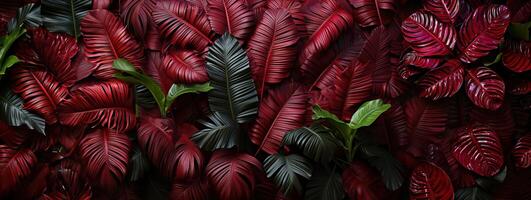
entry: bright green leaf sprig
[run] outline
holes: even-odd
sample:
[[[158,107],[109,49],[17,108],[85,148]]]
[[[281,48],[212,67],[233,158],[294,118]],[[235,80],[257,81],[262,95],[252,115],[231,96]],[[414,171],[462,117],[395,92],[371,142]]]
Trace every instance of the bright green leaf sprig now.
[[[208,83],[191,85],[173,84],[170,89],[166,96],[163,91],[156,81],[150,77],[142,73],[137,71],[133,65],[126,60],[121,58],[117,59],[113,62],[113,68],[121,72],[114,74],[114,77],[125,81],[131,83],[144,85],[149,91],[154,98],[159,108],[162,117],[166,117],[166,115],[175,99],[181,95],[189,93],[194,93],[207,92],[213,88]]]

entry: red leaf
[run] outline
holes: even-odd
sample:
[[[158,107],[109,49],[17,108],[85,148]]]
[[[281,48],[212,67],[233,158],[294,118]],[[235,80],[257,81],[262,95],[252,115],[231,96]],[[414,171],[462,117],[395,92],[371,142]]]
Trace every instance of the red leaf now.
[[[356,19],[360,26],[365,27],[376,25],[381,25],[385,24],[389,22],[391,18],[390,14],[396,10],[396,0],[350,0],[350,3],[354,8]]]
[[[295,84],[288,83],[277,89],[269,91],[269,93],[260,104],[258,115],[256,122],[250,130],[250,139],[254,144],[259,146],[257,153],[263,151],[269,154],[273,154],[277,152],[280,146],[282,140],[286,132],[293,130],[302,126],[304,122],[308,99],[305,87],[300,87]]]
[[[510,107],[509,103],[504,103],[499,109],[494,111],[490,110],[482,109],[473,109],[469,112],[471,121],[491,127],[498,135],[500,139],[503,146],[504,147],[510,148],[513,143],[513,136],[515,128],[515,123],[516,121],[513,114],[515,110]]]
[[[33,47],[32,49],[38,57],[38,60],[32,62],[40,63],[53,73],[57,80],[69,86],[75,82],[76,78],[76,72],[72,63],[72,58],[78,53],[79,49],[75,38],[66,34],[52,33],[44,29],[35,29],[30,32],[32,36],[32,43]],[[19,58],[23,60],[27,58]]]
[[[121,4],[121,17],[131,26],[135,33],[139,38],[144,38],[144,37],[148,31],[149,26],[152,20],[151,15],[156,4],[156,0],[129,0]]]
[[[93,75],[98,78],[105,79],[110,79],[115,72],[112,66],[114,60],[120,58],[126,59],[136,67],[139,68],[143,65],[143,50],[140,46],[129,33],[121,21],[110,12],[106,10],[90,10],[81,22],[81,30],[85,44],[85,53],[89,61],[94,64],[96,68]]]
[[[210,20],[211,27],[217,34],[221,35],[227,32],[231,35],[237,38],[241,42],[245,42],[252,33],[254,22],[254,16],[252,11],[248,7],[245,1],[239,0],[208,0],[208,7],[207,14]]]
[[[380,94],[384,93],[385,86],[388,82],[391,77],[391,64],[390,53],[392,41],[392,36],[400,34],[397,32],[393,32],[393,29],[389,29],[382,26],[379,26],[372,31],[363,48],[359,59],[363,62],[367,60],[367,65],[371,67],[366,67],[371,69],[373,86],[372,87],[375,93]]]
[[[8,192],[12,189],[26,177],[30,174],[33,167],[37,162],[37,159],[33,152],[29,149],[22,149],[18,150],[12,147],[4,145],[0,145],[0,196],[2,196]]]
[[[531,18],[531,2],[527,1],[529,2],[521,3],[524,5],[519,5],[518,9],[512,16],[512,22],[517,22],[524,23],[528,22]],[[509,1],[508,4],[510,4],[516,0],[511,0],[513,1]]]
[[[28,136],[27,132],[8,125],[5,121],[0,121],[0,141],[10,146],[18,146],[22,144],[26,139]]]
[[[513,146],[512,154],[515,159],[516,163],[514,164],[518,167],[523,168],[529,168],[531,165],[531,135],[527,135],[518,139],[517,143]]]
[[[505,85],[502,78],[494,71],[486,67],[478,67],[466,70],[465,83],[467,94],[468,96],[474,104],[479,107],[491,110],[495,110],[499,108],[502,104],[504,100],[505,89]]]
[[[304,71],[309,71],[313,68],[312,64],[313,60],[321,59],[321,52],[322,52],[331,46],[330,45],[340,37],[342,33],[346,31],[353,23],[353,19],[350,13],[345,10],[332,0],[326,0],[309,8],[306,14],[306,18],[308,34],[311,34],[302,51],[299,58],[299,62],[301,63],[301,69]]]
[[[412,66],[404,64],[398,65],[397,72],[401,78],[406,80],[423,72],[423,70],[421,69],[416,68]]]
[[[201,179],[197,179],[190,182],[184,181],[177,181],[172,184],[171,192],[170,195],[170,199],[195,200],[208,200],[209,198],[208,183],[206,180]]]
[[[288,77],[291,69],[295,66],[296,56],[297,51],[296,47],[298,40],[298,36],[295,25],[288,12],[282,9],[266,10],[263,16],[248,44],[248,53],[252,72],[254,79],[257,83],[260,97],[263,97],[266,84],[274,84],[279,83],[284,79]]]
[[[439,103],[429,103],[422,99],[418,98],[412,98],[406,102],[405,107],[405,111],[407,123],[407,131],[414,149],[424,149],[424,146],[430,143],[436,143],[440,140],[438,135],[442,133],[446,130],[447,114],[445,107]],[[411,152],[414,156],[418,156],[418,152],[414,151],[415,152]]]
[[[420,96],[434,100],[446,97],[450,97],[457,93],[461,87],[463,80],[464,67],[459,60],[450,60],[444,64],[440,67],[432,70],[425,74],[418,82],[418,84],[421,90]]]
[[[502,62],[506,67],[515,72],[520,73],[525,72],[531,70],[531,42],[518,41],[506,41],[506,48],[503,52]]]
[[[164,56],[162,65],[163,73],[176,83],[190,84],[199,83],[203,83],[209,80],[205,67],[205,62],[203,58],[199,55],[193,51],[177,50],[171,50]]]
[[[219,150],[214,152],[206,168],[206,173],[210,184],[213,188],[217,196],[220,200],[251,199],[256,183],[255,178],[257,173],[262,170],[261,163],[254,157],[247,154],[233,152],[229,150]]]
[[[435,165],[428,163],[421,163],[414,169],[412,173],[409,187],[410,195],[410,199],[429,199],[450,200],[454,198],[454,193],[450,179],[446,173],[440,168]]]
[[[44,70],[23,68],[24,67],[18,67],[11,71],[11,76],[14,82],[13,83],[12,88],[14,92],[20,94],[24,102],[24,107],[29,110],[35,111],[44,117],[47,123],[52,124],[57,122],[56,109],[59,103],[60,103],[65,99],[68,94],[67,88],[56,80],[55,79],[52,74]]]
[[[404,20],[402,24],[402,31],[405,39],[411,46],[414,51],[420,56],[442,56],[450,53],[455,46],[457,34],[453,26],[449,24],[442,23],[432,15],[427,13],[416,12]]]
[[[369,98],[372,90],[371,77],[365,70],[368,65],[358,62],[353,65],[340,72],[333,85],[321,91],[321,95],[323,95],[327,102],[323,107],[325,109],[335,114],[344,120],[349,121],[357,106]]]
[[[200,177],[203,167],[204,158],[200,150],[193,142],[189,140],[187,136],[181,136],[175,145],[175,156],[172,156],[176,163],[175,170],[175,176],[174,174],[175,179],[184,180]]]
[[[470,63],[488,54],[492,50],[497,48],[501,41],[510,21],[510,11],[506,6],[493,4],[491,5],[478,7],[464,22],[459,33],[458,47],[461,53],[459,59],[464,62]]]
[[[116,80],[111,80],[103,82],[83,84],[71,93],[72,98],[64,100],[58,109],[60,122],[65,125],[74,126],[85,124],[96,124],[113,129],[119,132],[125,131],[134,127],[136,123],[136,118],[133,110],[133,93],[126,83]]]
[[[342,176],[342,180],[344,189],[348,196],[353,200],[373,200],[382,199],[382,192],[386,191],[385,187],[380,179],[380,175],[376,171],[365,164],[359,161],[354,161],[343,171]]]
[[[152,14],[153,19],[156,24],[161,35],[170,43],[178,46],[182,48],[187,48],[192,47],[201,52],[206,47],[212,43],[211,39],[212,37],[212,30],[207,17],[201,8],[195,6],[185,1],[161,1],[163,2],[158,2]]]
[[[140,147],[150,160],[161,172],[165,177],[172,177],[175,170],[175,165],[177,161],[173,158],[174,152],[173,136],[174,132],[174,125],[172,120],[168,119],[155,118],[147,116],[143,116],[140,120],[140,124],[137,131],[137,138]]]
[[[129,159],[129,152],[131,147],[131,143],[127,135],[107,129],[96,129],[83,138],[80,144],[80,153],[84,161],[87,165],[86,170],[88,177],[94,181],[98,187],[107,191],[113,191],[118,188],[124,179],[127,171],[127,166]]]
[[[419,56],[414,52],[407,52],[403,57],[403,64],[408,65],[415,66],[415,67],[431,69],[437,68],[442,61],[442,59],[438,58],[423,57]]]
[[[302,4],[298,1],[300,0],[269,0],[267,6],[270,9],[284,9],[288,11],[294,23],[295,23],[297,27],[298,33],[305,35],[306,33],[305,21],[304,14],[302,10]]]
[[[154,51],[150,51],[147,56],[147,63],[144,70],[145,70],[146,75],[147,74],[155,80],[161,87],[164,92],[167,92],[170,88],[173,83],[173,81],[168,75],[163,67],[163,59],[160,53],[161,52]]]
[[[453,24],[456,20],[457,14],[458,14],[460,5],[459,4],[459,0],[428,0],[423,2],[424,8],[428,11],[430,12],[438,18],[441,22]]]
[[[513,88],[512,86],[511,92],[512,94],[517,95],[523,95],[531,93],[531,80],[526,80],[518,82],[517,82]]]
[[[496,133],[491,129],[481,125],[472,125],[468,126],[462,127],[456,131],[457,139],[454,144],[453,155],[462,166],[482,176],[494,176],[499,172],[504,162],[502,149],[500,141]]]
[[[93,0],[93,8],[94,10],[99,9],[105,9],[109,8],[110,4],[111,4],[112,0]]]

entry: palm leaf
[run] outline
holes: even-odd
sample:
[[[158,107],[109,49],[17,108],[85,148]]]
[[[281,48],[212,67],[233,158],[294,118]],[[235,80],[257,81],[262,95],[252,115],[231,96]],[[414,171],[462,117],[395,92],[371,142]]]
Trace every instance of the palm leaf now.
[[[257,108],[258,100],[256,90],[250,72],[249,61],[245,52],[241,47],[236,39],[226,32],[221,38],[216,41],[214,45],[210,47],[207,57],[207,71],[214,89],[209,92],[209,103],[212,111],[224,113],[230,116],[230,118],[239,123],[244,123],[253,119],[257,112]]]
[[[312,176],[312,166],[310,161],[303,157],[296,154],[292,154],[287,156],[279,154],[272,154],[265,159],[264,164],[264,168],[266,172],[268,178],[272,179],[276,184],[285,194],[289,194],[294,189],[299,192],[302,192],[301,178],[308,179]]]
[[[402,164],[392,156],[393,155],[378,146],[372,145],[361,145],[361,151],[363,155],[368,161],[370,165],[378,169],[381,174],[384,183],[389,190],[394,191],[401,187],[405,180],[404,173],[405,175],[405,170]]]
[[[20,126],[24,124],[30,129],[34,129],[40,133],[45,134],[45,120],[42,118],[22,108],[23,100],[19,97],[15,95],[8,90],[5,90],[0,97],[0,115],[3,120],[7,121],[9,125],[14,126]]]
[[[239,144],[238,140],[239,136],[238,125],[227,115],[219,112],[215,112],[209,116],[210,121],[200,121],[205,127],[205,129],[200,130],[191,137],[191,140],[195,141],[201,149],[208,151],[213,151],[217,149],[226,148],[231,148]]]
[[[18,150],[14,148],[4,145],[0,145],[0,177],[2,177],[2,182],[0,185],[0,196],[4,196],[5,193],[17,186],[23,179],[31,174],[31,168],[37,164],[37,158],[31,149],[22,149]]]
[[[35,27],[39,27],[42,24],[41,7],[33,3],[29,3],[31,4],[27,4],[22,7],[20,7],[17,11],[16,17],[12,19],[11,20],[8,24],[8,33],[15,32],[24,26],[24,25],[31,28]]]
[[[314,161],[318,161],[322,163],[326,163],[330,162],[334,155],[337,147],[337,144],[335,140],[331,135],[330,131],[324,127],[320,125],[313,125],[310,127],[303,127],[289,132],[284,136],[283,140],[283,144],[288,145],[295,145],[303,151],[304,155],[314,159]]]
[[[88,13],[92,6],[92,0],[71,0],[67,1],[63,0],[42,0],[42,12],[44,19],[44,26],[49,30],[53,32],[65,32],[77,38],[80,36],[80,22],[83,17]]]
[[[209,18],[212,29],[217,33],[221,35],[226,32],[243,42],[246,41],[251,34],[253,29],[254,22],[254,18],[253,13],[249,8],[246,1],[236,0],[207,0],[208,3],[207,14]]]
[[[321,169],[315,171],[311,178],[306,186],[306,191],[304,199],[311,200],[342,200],[344,197],[345,191],[344,193],[343,186],[341,176],[333,170]]]

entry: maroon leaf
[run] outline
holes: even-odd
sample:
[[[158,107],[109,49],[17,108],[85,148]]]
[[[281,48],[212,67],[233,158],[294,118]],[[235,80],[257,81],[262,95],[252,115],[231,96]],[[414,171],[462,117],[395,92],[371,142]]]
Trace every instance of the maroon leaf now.
[[[85,124],[96,124],[113,129],[119,132],[125,131],[134,127],[136,123],[136,118],[133,110],[133,93],[126,83],[116,80],[110,80],[104,82],[94,83],[90,83],[82,85],[71,93],[71,98],[62,102],[58,109],[60,122],[65,125],[74,126]]]
[[[260,97],[263,97],[266,84],[274,84],[279,83],[284,79],[288,77],[291,69],[295,66],[296,54],[297,52],[296,45],[298,41],[298,34],[295,25],[288,12],[282,9],[266,10],[263,16],[248,44],[248,53],[252,72],[254,79],[257,83]]]
[[[499,109],[494,111],[490,110],[482,109],[473,109],[469,112],[471,121],[479,123],[487,126],[493,129],[498,135],[500,139],[503,146],[509,148],[510,148],[513,143],[513,136],[515,128],[515,121],[513,113],[514,110],[510,107],[509,103],[504,103]]]
[[[402,24],[402,31],[405,39],[419,56],[440,56],[449,54],[454,47],[456,42],[456,32],[453,26],[441,22],[432,15],[428,13],[416,12],[404,20]]]
[[[195,6],[185,1],[163,1],[157,3],[152,14],[153,20],[157,25],[160,33],[169,43],[184,48],[192,47],[199,51],[204,51],[202,50],[213,42],[211,40],[212,36],[212,30],[208,18],[201,8]]]
[[[499,108],[502,104],[504,100],[505,85],[501,77],[494,71],[486,67],[478,67],[466,70],[465,83],[467,94],[468,96],[474,104],[479,107],[491,110],[495,110]]]
[[[96,68],[93,75],[98,78],[107,79],[111,78],[115,71],[112,66],[112,64],[115,59],[122,58],[126,59],[136,67],[139,68],[143,65],[143,50],[140,46],[128,32],[122,22],[109,11],[99,9],[101,10],[92,10],[85,16],[81,22],[81,29],[85,45],[85,53],[89,61],[94,64]]]
[[[440,168],[430,163],[421,163],[413,170],[409,187],[410,195],[410,199],[431,199],[450,200],[454,198],[454,193],[450,179],[446,173]]]
[[[56,80],[51,73],[41,69],[33,69],[18,67],[10,72],[13,82],[12,88],[14,92],[19,94],[24,100],[24,106],[26,109],[34,111],[41,115],[45,118],[47,123],[52,124],[57,122],[56,109],[59,103],[65,99],[68,94],[67,88]]]
[[[525,72],[531,70],[531,42],[518,41],[506,41],[506,48],[503,52],[502,62],[506,67],[515,72],[520,73]]]
[[[343,171],[342,178],[343,186],[345,191],[350,198],[351,199],[356,200],[354,199],[373,200],[382,199],[382,191],[386,191],[385,187],[381,181],[378,172],[366,165],[366,164],[359,161],[354,161]]]
[[[160,170],[162,174],[168,177],[173,177],[176,161],[173,157],[174,147],[173,141],[174,127],[173,121],[169,119],[164,119],[145,116],[140,118],[140,124],[137,131],[137,138],[140,147],[154,165]]]
[[[527,135],[518,139],[518,140],[514,147],[513,146],[512,154],[515,159],[516,163],[514,164],[518,167],[523,168],[527,168],[531,166],[531,135]]]
[[[242,42],[246,41],[248,37],[252,34],[254,23],[254,16],[252,11],[248,7],[245,1],[239,0],[208,0],[208,8],[207,13],[212,28],[217,34],[221,35],[227,32],[238,39]]]
[[[423,2],[424,8],[437,17],[441,22],[454,24],[453,23],[455,22],[457,15],[459,11],[459,0],[428,0]]]
[[[328,102],[323,105],[323,108],[337,115],[342,120],[349,121],[357,106],[369,98],[372,90],[371,77],[364,69],[368,66],[362,63],[355,63],[353,66],[349,67],[342,71],[340,73],[336,78],[333,85],[321,91],[321,95],[323,95]]]
[[[186,181],[177,181],[172,184],[172,186],[170,194],[170,199],[181,199],[186,200],[184,199],[197,200],[207,200],[209,199],[208,182],[205,180],[201,179],[197,179],[190,182]]]
[[[524,95],[530,93],[531,93],[531,80],[527,80],[523,81],[516,83],[514,87],[512,87],[511,92],[512,94],[519,95]]]
[[[430,143],[436,143],[440,140],[438,136],[446,130],[447,114],[444,105],[437,103],[431,103],[419,98],[412,98],[405,103],[405,111],[407,123],[407,130],[413,150],[416,150],[410,153],[417,157],[419,149],[426,149],[423,147]]]
[[[246,199],[251,199],[256,183],[255,178],[257,173],[262,170],[261,164],[255,157],[242,153],[238,153],[228,150],[219,150],[214,152],[206,168],[206,173],[210,184],[213,188],[217,196],[221,200]]]
[[[433,100],[437,100],[441,98],[448,97],[452,96],[459,91],[463,82],[463,72],[464,74],[463,66],[460,61],[456,60],[450,60],[444,64],[440,67],[432,70],[425,74],[418,82],[418,84],[421,89],[420,97],[429,98]]]
[[[397,72],[401,78],[406,80],[423,72],[423,70],[421,69],[416,68],[412,66],[404,64],[402,64],[398,66]]]
[[[128,22],[131,27],[139,38],[144,38],[147,32],[152,19],[151,14],[157,2],[154,0],[129,0],[121,4],[121,11],[122,9],[121,16],[125,22]]]
[[[182,135],[175,145],[175,156],[172,158],[176,161],[175,172],[174,178],[180,180],[185,180],[195,178],[199,178],[203,169],[204,161],[203,156],[200,150],[193,142],[187,138],[189,137]]]
[[[529,21],[531,17],[531,2],[527,1],[527,2],[521,4],[523,5],[519,5],[518,9],[512,16],[512,21],[515,22],[525,23]],[[510,4],[513,2],[519,2],[514,0],[513,1],[509,1],[508,4]]]
[[[261,103],[258,112],[259,114],[254,125],[252,127],[249,134],[250,139],[254,144],[259,146],[257,153],[263,151],[269,154],[273,154],[277,152],[280,147],[281,142],[286,132],[301,127],[304,123],[307,106],[308,96],[306,92],[306,88],[295,84],[289,84],[289,83],[277,89],[271,90]]]
[[[109,8],[109,7],[112,2],[112,0],[93,0],[93,4],[92,2],[93,8],[94,10],[99,9],[105,9]]]
[[[0,196],[2,196],[12,189],[26,177],[30,174],[33,167],[37,162],[37,158],[34,154],[30,149],[20,149],[20,150],[4,145],[0,145],[0,184]]]
[[[288,11],[293,21],[296,24],[298,32],[299,33],[305,36],[306,32],[304,13],[302,11],[302,4],[297,0],[269,0],[267,6],[270,9],[284,9]]]
[[[201,83],[208,81],[208,76],[205,67],[205,62],[203,58],[199,55],[193,51],[177,50],[170,50],[164,57],[162,63],[162,69],[164,70],[164,74],[170,78],[173,82],[178,83],[188,84]]]
[[[439,66],[439,65],[442,61],[442,59],[438,58],[423,57],[419,56],[414,52],[409,52],[404,55],[402,59],[403,59],[402,63],[406,65],[409,65],[421,68],[433,69]]]
[[[127,166],[129,159],[129,152],[131,147],[131,143],[125,134],[113,131],[109,129],[97,129],[84,137],[80,144],[80,152],[83,159],[87,164],[86,169],[89,178],[95,182],[97,186],[108,191],[112,191],[120,186],[124,179],[127,171]]]
[[[147,63],[144,70],[145,70],[146,75],[147,74],[155,80],[161,87],[164,92],[168,91],[173,83],[173,81],[166,72],[166,68],[165,70],[163,65],[163,59],[160,53],[161,52],[152,51],[148,53],[147,58]]]
[[[501,41],[510,21],[510,11],[506,6],[493,4],[491,5],[478,7],[464,22],[459,33],[458,47],[461,53],[459,59],[464,62],[470,63],[488,54],[492,50],[497,48]]]
[[[335,1],[330,0],[326,0],[310,7],[306,14],[307,30],[310,35],[308,40],[303,48],[298,61],[301,63],[301,69],[303,72],[312,71],[313,66],[312,65],[313,60],[322,59],[320,53],[328,48],[333,42],[339,38],[341,34],[349,28],[353,23],[352,15],[339,6]]]
[[[28,136],[27,132],[23,130],[10,126],[5,122],[0,120],[0,141],[1,141],[10,146],[16,146],[20,145],[25,141]]]
[[[382,26],[379,26],[372,31],[363,48],[359,60],[363,61],[367,60],[368,69],[371,69],[373,85],[372,87],[374,92],[378,94],[382,94],[385,87],[389,80],[392,76],[391,71],[392,65],[390,57],[391,55],[390,53],[392,41],[392,37],[399,34],[399,31],[393,32],[393,29],[389,29]]]
[[[376,25],[381,25],[385,24],[389,22],[391,18],[390,13],[396,10],[396,0],[349,0],[351,5],[355,8],[354,10],[355,12],[356,20],[362,27],[366,27]]]
[[[454,144],[453,155],[462,166],[482,176],[494,176],[499,172],[504,162],[502,149],[500,141],[496,133],[491,129],[481,125],[468,125],[470,126],[461,127],[456,131],[457,139]]]

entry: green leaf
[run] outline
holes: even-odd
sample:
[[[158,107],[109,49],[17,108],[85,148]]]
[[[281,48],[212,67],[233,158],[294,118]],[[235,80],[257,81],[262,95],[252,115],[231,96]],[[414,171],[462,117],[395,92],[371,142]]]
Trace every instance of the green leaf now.
[[[303,157],[295,154],[292,154],[287,156],[279,154],[272,154],[265,159],[264,164],[264,168],[266,172],[267,177],[273,180],[278,187],[285,193],[283,194],[288,194],[294,189],[299,192],[302,192],[301,178],[308,179],[312,176],[312,166],[310,161]]]
[[[238,145],[239,128],[237,124],[227,115],[223,113],[216,112],[209,116],[210,121],[200,121],[206,128],[199,131],[193,135],[189,138],[196,143],[200,148],[206,151],[213,151],[217,149],[224,148],[230,148],[234,147]]]
[[[347,123],[346,123],[341,120],[335,115],[323,109],[318,105],[316,105],[312,107],[313,112],[312,119],[315,120],[325,120],[332,124],[335,127],[332,127],[342,133],[342,137],[345,137],[342,139],[346,139],[345,136],[346,133],[350,132],[350,128]]]
[[[12,55],[8,56],[8,57],[4,63],[4,64],[3,68],[7,69],[16,64],[20,62],[20,61],[15,55]]]
[[[165,103],[165,108],[166,112],[167,112],[176,98],[184,94],[191,93],[196,93],[207,92],[214,88],[210,86],[208,82],[203,84],[186,85],[180,84],[173,84],[169,90]]]
[[[503,55],[503,53],[501,52],[499,52],[494,59],[495,60],[489,61],[484,62],[484,66],[491,66],[497,63],[499,63]]]
[[[40,6],[33,4],[35,3],[31,3],[25,5],[17,10],[17,14],[15,18],[11,19],[8,24],[8,31],[9,33],[18,31],[24,24],[25,26],[35,28],[33,27],[38,27],[43,24],[42,23],[42,19]]]
[[[310,127],[303,127],[289,132],[284,136],[283,140],[283,144],[288,145],[294,145],[302,149],[303,153],[307,156],[311,158],[315,161],[323,163],[327,163],[332,160],[337,147],[337,144],[335,140],[331,135],[329,131],[331,131],[320,125],[314,125]]]
[[[350,127],[354,129],[358,129],[358,128],[371,125],[381,114],[388,110],[391,106],[390,104],[384,104],[382,100],[378,99],[374,100],[373,100],[363,103],[360,107],[353,115],[349,124]]]
[[[460,189],[455,192],[455,200],[492,200],[493,198],[486,192],[480,188],[478,187],[474,187],[470,188],[466,188]]]
[[[325,169],[315,170],[315,171],[311,178],[306,186],[305,198],[303,199],[310,200],[342,200],[344,197],[344,192],[341,177],[337,172],[330,170]]]
[[[510,24],[509,28],[509,32],[512,37],[518,39],[528,41],[530,40],[530,34],[531,22],[523,23],[518,23],[514,22]]]
[[[80,36],[80,22],[83,17],[92,9],[92,0],[42,0],[42,14],[44,18],[44,25],[49,31],[54,32],[65,32],[77,38]]]
[[[368,160],[369,164],[377,169],[380,173],[382,177],[384,183],[389,190],[394,191],[401,187],[405,179],[404,176],[405,170],[402,164],[392,156],[389,152],[385,150],[380,147],[373,145],[361,144],[361,151],[364,157]]]
[[[496,175],[492,177],[478,177],[476,180],[477,185],[487,191],[493,191],[502,183],[503,183],[506,177],[507,173],[507,167],[505,166],[503,170],[502,170]]]
[[[138,105],[145,108],[153,108],[157,106],[156,103],[155,99],[153,97],[150,92],[144,85],[138,84],[139,85],[135,85],[135,100]]]
[[[133,153],[130,160],[130,169],[129,180],[130,182],[134,182],[138,181],[143,178],[146,172],[149,171],[150,165],[149,161],[145,154],[143,154],[141,150],[136,145],[134,149],[133,147]]]
[[[120,73],[114,74],[114,77],[127,82],[135,84],[141,84],[145,86],[150,92],[153,96],[159,107],[160,112],[162,116],[166,116],[165,103],[166,97],[162,90],[155,80],[148,76],[142,73],[136,71],[136,68],[130,63],[126,60],[121,58],[117,59],[113,62],[113,68],[124,73]]]
[[[30,129],[35,130],[44,135],[45,135],[45,120],[37,115],[30,112],[22,108],[23,104],[23,100],[19,97],[12,93],[8,90],[2,92],[2,94],[0,97],[0,116],[3,120],[7,121],[9,125],[14,126],[19,126],[26,125]]]
[[[215,45],[210,47],[206,58],[207,70],[213,89],[209,93],[209,104],[212,111],[224,113],[228,115],[235,121],[239,123],[245,123],[253,120],[257,113],[258,101],[255,85],[251,76],[249,61],[245,51],[240,45],[237,39],[226,33],[213,44]]]

